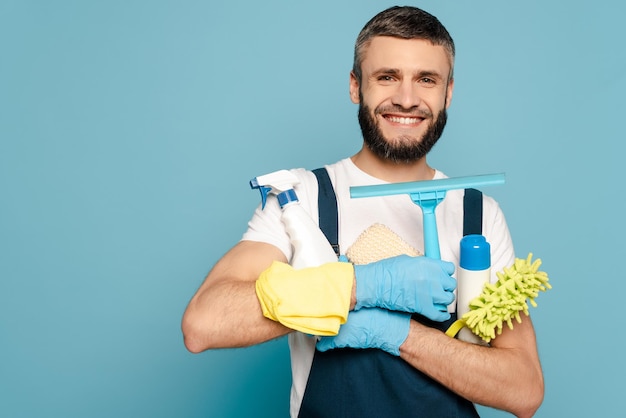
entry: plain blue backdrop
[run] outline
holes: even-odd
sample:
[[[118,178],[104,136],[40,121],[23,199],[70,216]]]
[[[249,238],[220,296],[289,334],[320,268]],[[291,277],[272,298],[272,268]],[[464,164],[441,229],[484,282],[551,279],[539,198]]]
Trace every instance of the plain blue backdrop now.
[[[285,339],[250,348],[189,354],[184,347],[179,325],[184,308],[214,262],[239,239],[259,198],[247,185],[252,177],[282,168],[314,168],[355,153],[361,144],[355,109],[347,94],[354,38],[370,16],[395,3],[383,1],[160,1],[0,0],[0,417],[286,417],[290,379]],[[506,172],[506,185],[484,190],[501,201],[520,257],[532,252],[541,259],[555,289],[540,295],[533,313],[546,380],[546,398],[536,417],[621,416],[626,367],[620,338],[621,299],[626,288],[621,263],[624,259],[623,130],[626,77],[624,5],[617,1],[412,1],[440,18],[457,42],[456,89],[445,134],[431,154],[430,163],[451,176]],[[481,407],[484,418],[509,415]]]

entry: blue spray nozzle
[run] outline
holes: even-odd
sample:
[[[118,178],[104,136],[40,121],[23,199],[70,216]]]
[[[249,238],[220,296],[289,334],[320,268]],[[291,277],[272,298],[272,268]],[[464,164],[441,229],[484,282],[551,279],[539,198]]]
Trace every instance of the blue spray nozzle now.
[[[293,189],[295,185],[300,184],[298,179],[292,172],[285,170],[280,170],[275,172],[253,178],[250,182],[251,189],[259,189],[262,201],[262,209],[264,209],[269,194],[273,194],[277,195],[281,207],[290,202],[297,201],[297,197]]]
[[[425,255],[431,258],[440,258],[440,254],[435,214],[435,208],[445,197],[447,190],[470,188],[503,184],[505,179],[503,172],[498,174],[492,174],[451,178],[435,180],[421,181],[365,186],[355,186],[350,188],[350,196],[354,198],[408,194],[414,203],[420,206],[423,214]]]
[[[260,191],[262,202],[262,209],[264,209],[267,199],[267,195],[272,191],[271,187],[262,186],[258,184],[257,178],[255,178],[250,181],[250,187],[253,189],[257,189]]]

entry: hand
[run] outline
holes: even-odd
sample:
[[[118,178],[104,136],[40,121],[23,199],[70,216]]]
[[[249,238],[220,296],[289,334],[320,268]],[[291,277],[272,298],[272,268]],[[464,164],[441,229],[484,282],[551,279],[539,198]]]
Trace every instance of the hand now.
[[[445,307],[454,301],[453,291],[456,287],[456,280],[450,276],[455,268],[452,263],[422,256],[418,257],[413,257],[406,255],[401,255],[365,265],[355,265],[356,289],[356,301],[355,310],[365,307],[379,307],[394,311],[418,313],[434,321],[443,321],[451,318]]]
[[[378,308],[364,308],[357,311],[351,311],[348,316],[347,322],[341,326],[337,335],[330,337],[322,337],[317,343],[316,348],[320,351],[325,351],[337,348],[355,348],[359,349],[372,348],[381,349],[396,356],[400,356],[399,347],[408,337],[411,315],[407,313],[390,311]]]
[[[340,262],[327,263],[320,266],[300,269],[295,269],[287,264],[276,261],[260,274],[255,284],[256,293],[263,315],[272,320],[279,322],[289,328],[313,335],[337,335],[340,325],[346,322],[351,302],[354,280],[354,269],[352,264]]]

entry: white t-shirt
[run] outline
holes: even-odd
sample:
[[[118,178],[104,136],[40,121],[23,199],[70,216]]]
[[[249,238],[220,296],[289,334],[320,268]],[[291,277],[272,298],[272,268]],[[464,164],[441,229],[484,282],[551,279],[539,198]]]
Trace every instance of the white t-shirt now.
[[[347,158],[326,167],[336,194],[339,216],[339,245],[343,254],[367,228],[377,223],[385,225],[411,246],[424,253],[422,210],[407,194],[381,197],[351,198],[349,189],[353,186],[388,184],[367,174],[354,165],[351,159]],[[463,190],[450,190],[443,201],[436,207],[435,214],[438,233],[441,259],[452,262],[458,267],[460,255],[460,241],[463,236]],[[504,216],[497,202],[488,196],[483,195],[483,210],[482,233],[491,246],[491,279],[494,283],[497,279],[496,273],[513,264],[514,260],[514,249]],[[258,207],[248,225],[248,229],[241,240],[260,241],[274,245],[290,260],[293,252],[289,238],[281,221],[281,210],[275,197],[269,198],[264,209]],[[291,416],[297,417],[306,385],[315,347],[315,339],[298,332],[294,332],[289,335],[292,371]],[[293,169],[300,182],[294,189],[302,205],[314,220],[318,222],[318,185],[314,173],[303,169]],[[447,178],[442,172],[436,171],[434,179]],[[454,302],[449,308],[450,313],[456,311]]]

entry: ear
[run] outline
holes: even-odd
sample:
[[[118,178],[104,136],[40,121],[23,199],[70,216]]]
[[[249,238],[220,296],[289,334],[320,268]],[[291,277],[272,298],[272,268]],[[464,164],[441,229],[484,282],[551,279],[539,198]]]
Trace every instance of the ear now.
[[[448,109],[451,103],[452,98],[453,94],[454,84],[454,79],[450,79],[447,86],[446,93],[446,97],[445,108]]]
[[[359,82],[356,77],[353,71],[351,71],[350,74],[350,97],[351,101],[355,104],[359,104],[360,102],[359,87],[360,87]]]

